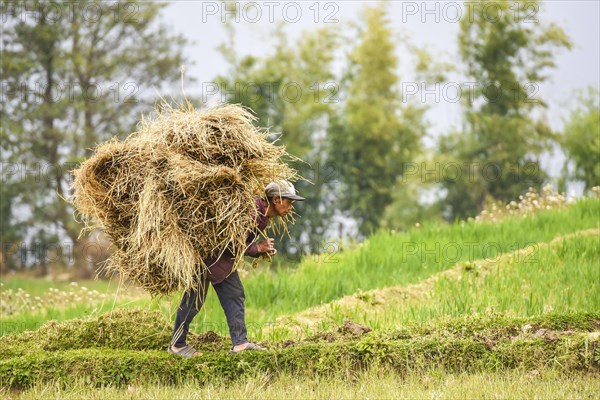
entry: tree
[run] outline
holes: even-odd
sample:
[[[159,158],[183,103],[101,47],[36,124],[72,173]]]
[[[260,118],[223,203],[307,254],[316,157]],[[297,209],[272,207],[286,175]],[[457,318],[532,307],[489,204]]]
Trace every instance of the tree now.
[[[183,63],[182,48],[185,43],[183,37],[169,33],[167,28],[158,20],[162,4],[142,2],[112,3],[96,1],[69,2],[38,1],[18,3],[3,8],[3,47],[2,68],[5,92],[2,98],[2,149],[18,173],[11,173],[7,188],[13,200],[10,213],[2,211],[2,241],[8,240],[4,234],[17,226],[29,240],[28,247],[41,247],[67,240],[76,247],[73,253],[77,265],[87,265],[82,249],[77,247],[80,225],[74,220],[71,208],[65,200],[68,195],[69,173],[77,163],[90,154],[96,144],[114,135],[122,136],[133,129],[138,112],[149,104],[141,95],[145,89],[158,88],[179,78],[179,66]],[[40,259],[42,265],[48,260]]]
[[[533,112],[541,110],[546,106],[536,95],[540,84],[547,79],[546,72],[555,65],[553,59],[555,52],[562,48],[570,48],[571,44],[562,29],[553,24],[544,24],[531,20],[531,10],[539,10],[539,1],[518,1],[514,2],[481,0],[468,6],[471,11],[462,17],[459,38],[460,54],[466,67],[471,90],[464,98],[465,119],[462,131],[452,133],[440,141],[439,149],[449,160],[465,167],[462,180],[445,180],[447,214],[449,218],[463,217],[477,213],[489,197],[500,200],[507,201],[515,198],[530,186],[539,187],[546,177],[539,165],[538,157],[555,135],[543,119],[535,120],[532,116]]]
[[[573,173],[567,176],[584,182],[586,191],[595,186],[600,185],[600,117],[599,90],[591,86],[587,93],[580,95],[577,107],[572,111],[567,121],[560,141],[563,149],[567,156],[567,160],[565,164],[565,170],[569,162],[574,163],[574,169]]]
[[[339,206],[358,222],[360,234],[366,235],[378,228],[385,208],[391,203],[395,185],[402,174],[404,162],[410,161],[420,146],[420,140],[424,130],[422,120],[423,110],[412,106],[402,107],[400,93],[397,87],[399,79],[396,70],[398,64],[395,53],[395,42],[384,2],[364,9],[363,25],[358,32],[358,43],[350,55],[350,66],[347,79],[347,92],[343,112],[339,118],[337,128],[330,132],[330,153],[344,185],[339,197]]]
[[[435,170],[430,167],[424,168],[423,166],[435,165],[436,155],[432,149],[421,153],[416,159],[414,163],[410,163],[405,169],[404,174],[396,183],[392,197],[392,201],[385,209],[381,222],[381,228],[405,231],[412,227],[421,225],[425,222],[432,224],[440,224],[445,222],[442,217],[441,204],[437,200],[439,188],[436,175],[427,173]]]
[[[290,39],[281,27],[276,27],[272,35],[275,42],[274,51],[264,57],[248,56],[238,60],[235,54],[234,45],[235,31],[229,26],[230,42],[220,47],[231,68],[227,75],[216,77],[218,85],[228,102],[239,103],[252,109],[258,117],[257,124],[262,127],[268,127],[273,134],[271,138],[286,146],[288,152],[306,162],[289,162],[310,182],[300,181],[295,186],[306,200],[297,206],[301,214],[294,228],[290,230],[290,237],[284,236],[278,244],[278,250],[292,260],[299,259],[301,252],[320,252],[331,216],[332,186],[336,183],[335,170],[328,161],[325,149],[325,141],[337,99],[335,77],[331,70],[334,53],[339,37],[333,28],[323,28],[304,33],[295,46],[289,46]]]

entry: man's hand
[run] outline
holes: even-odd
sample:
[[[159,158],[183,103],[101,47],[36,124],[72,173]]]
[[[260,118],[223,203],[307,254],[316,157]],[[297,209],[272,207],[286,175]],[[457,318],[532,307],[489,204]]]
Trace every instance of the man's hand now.
[[[260,255],[261,254],[266,254],[270,256],[270,257],[274,256],[277,252],[277,251],[274,247],[274,240],[273,238],[269,238],[265,240],[257,243],[257,249]]]

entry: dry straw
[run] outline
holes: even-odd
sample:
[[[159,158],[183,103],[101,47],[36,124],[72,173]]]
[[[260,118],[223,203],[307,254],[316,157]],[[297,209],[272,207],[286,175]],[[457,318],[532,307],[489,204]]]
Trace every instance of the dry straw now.
[[[152,294],[167,294],[196,287],[202,271],[208,267],[203,260],[229,249],[236,256],[235,267],[242,261],[248,230],[255,226],[256,210],[254,198],[264,196],[265,185],[276,179],[296,180],[300,177],[285,162],[295,160],[284,148],[268,141],[268,132],[253,125],[256,119],[247,109],[236,105],[219,106],[200,113],[189,102],[179,106],[161,105],[153,118],[142,120],[137,131],[123,141],[115,139],[97,147],[95,155],[86,161],[75,172],[72,202],[82,216],[88,230],[100,228],[112,239],[115,250],[107,265],[108,271],[117,271]]]

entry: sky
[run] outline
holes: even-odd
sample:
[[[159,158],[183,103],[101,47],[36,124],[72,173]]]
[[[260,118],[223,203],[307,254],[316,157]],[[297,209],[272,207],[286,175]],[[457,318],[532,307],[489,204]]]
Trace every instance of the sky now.
[[[352,23],[358,21],[362,10],[368,1],[275,1],[239,2],[238,13],[233,13],[219,1],[187,1],[171,1],[164,11],[164,18],[173,30],[182,34],[192,42],[187,48],[187,55],[194,64],[185,66],[186,76],[193,76],[197,81],[192,84],[184,84],[187,95],[197,95],[210,85],[217,75],[227,71],[227,63],[216,48],[226,40],[224,20],[232,21],[236,31],[236,49],[239,55],[263,55],[269,53],[273,43],[270,34],[276,23],[283,23],[292,38],[290,46],[294,45],[293,39],[305,32],[327,24],[337,24],[343,32],[353,33]],[[555,59],[557,67],[549,72],[550,79],[539,86],[530,87],[549,104],[545,115],[553,129],[561,129],[565,118],[574,105],[576,91],[591,86],[600,87],[600,0],[543,1],[540,8],[511,6],[511,12],[526,16],[526,21],[531,24],[553,22],[562,27],[575,46],[571,51],[560,50]],[[481,11],[493,22],[497,9],[492,5],[482,11],[458,1],[390,1],[389,16],[392,28],[399,42],[406,36],[416,46],[426,48],[437,60],[455,63],[459,59],[457,40],[459,28],[458,17]],[[428,94],[412,95],[414,100],[425,103],[430,107],[426,115],[434,137],[460,125],[460,108],[456,99],[457,89],[465,84],[458,79],[445,86],[427,86]],[[400,86],[406,89],[423,84],[412,75],[414,59],[404,47],[398,47]],[[557,173],[553,157],[562,157],[556,154],[545,157],[553,176]]]

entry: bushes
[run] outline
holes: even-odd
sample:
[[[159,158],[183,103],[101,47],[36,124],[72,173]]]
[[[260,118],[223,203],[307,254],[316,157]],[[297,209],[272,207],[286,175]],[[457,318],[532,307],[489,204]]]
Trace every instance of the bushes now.
[[[306,376],[346,374],[374,366],[392,369],[400,373],[441,368],[450,372],[474,372],[521,368],[527,369],[556,368],[566,372],[578,370],[599,371],[599,348],[598,335],[589,333],[600,326],[600,313],[582,313],[566,315],[551,315],[528,319],[511,317],[504,315],[467,317],[442,321],[438,326],[411,326],[400,332],[380,333],[370,332],[360,336],[347,334],[342,328],[323,340],[313,338],[298,342],[275,342],[266,344],[271,350],[264,352],[246,352],[235,355],[227,354],[228,340],[211,333],[191,338],[191,342],[205,352],[200,358],[184,359],[164,351],[170,340],[170,327],[160,314],[136,310],[120,310],[98,318],[47,324],[37,331],[0,338],[1,359],[0,364],[0,378],[2,386],[27,387],[36,382],[58,381],[66,386],[83,377],[91,385],[98,386],[137,383],[175,384],[189,379],[206,380],[216,376],[228,379],[235,379],[247,373],[261,371],[277,374],[282,372]]]
[[[150,383],[172,384],[189,379],[204,381],[213,377],[234,379],[250,372],[264,371],[276,374],[283,372],[304,376],[327,375],[350,373],[375,365],[385,368],[391,367],[399,373],[437,368],[452,372],[471,372],[494,371],[516,368],[530,369],[557,368],[564,372],[580,370],[598,371],[598,361],[592,360],[598,348],[597,340],[593,341],[583,332],[549,341],[541,338],[504,341],[492,348],[482,341],[475,339],[437,339],[431,338],[407,340],[378,339],[369,334],[361,340],[345,342],[301,344],[297,346],[263,352],[249,352],[231,356],[225,351],[208,353],[194,359],[183,359],[160,350],[136,351],[130,350],[86,349],[52,352],[37,352],[18,357],[14,357],[0,362],[0,374],[3,386],[26,387],[36,382],[57,381],[67,384],[83,377],[95,386]]]

